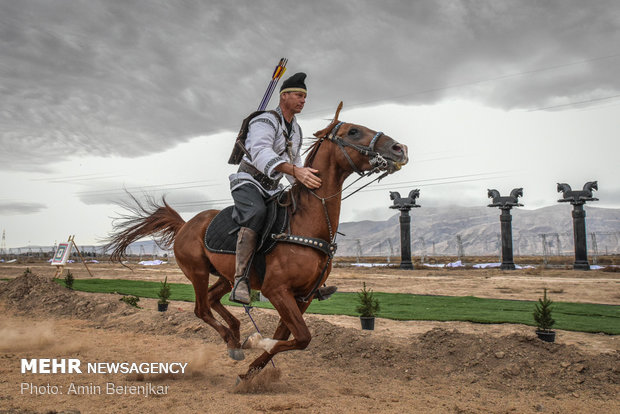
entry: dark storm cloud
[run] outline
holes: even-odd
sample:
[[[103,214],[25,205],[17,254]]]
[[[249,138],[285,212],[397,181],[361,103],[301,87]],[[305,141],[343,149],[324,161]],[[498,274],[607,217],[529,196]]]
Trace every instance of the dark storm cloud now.
[[[97,0],[56,2],[25,0],[0,3],[0,169],[32,170],[74,154],[124,155],[130,157],[164,150],[192,136],[237,128],[240,120],[257,106],[275,63],[282,56],[289,57],[289,75],[300,70],[308,72],[309,98],[305,113],[329,116],[341,98],[348,106],[380,102],[433,103],[445,97],[462,96],[503,108],[537,108],[619,94],[620,38],[620,7],[613,1],[590,2],[586,8],[581,1],[512,2],[482,1],[471,2],[349,1],[278,2],[124,1]]]
[[[43,204],[39,203],[19,202],[0,202],[0,215],[18,215],[31,214],[36,213],[43,210],[47,208],[47,206]]]

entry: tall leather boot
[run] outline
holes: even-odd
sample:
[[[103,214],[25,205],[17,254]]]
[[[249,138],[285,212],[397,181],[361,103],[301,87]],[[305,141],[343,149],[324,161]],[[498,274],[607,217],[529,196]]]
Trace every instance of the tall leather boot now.
[[[236,258],[235,279],[234,286],[228,300],[246,305],[251,303],[250,296],[249,272],[251,262],[255,252],[258,235],[254,230],[243,226],[238,233],[236,249]]]

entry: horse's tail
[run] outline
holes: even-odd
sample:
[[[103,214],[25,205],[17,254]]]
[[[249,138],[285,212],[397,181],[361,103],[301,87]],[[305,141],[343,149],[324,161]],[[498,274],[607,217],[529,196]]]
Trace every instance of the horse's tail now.
[[[120,262],[125,256],[125,252],[130,244],[146,236],[153,235],[158,246],[164,249],[169,249],[172,245],[177,234],[185,223],[182,217],[166,203],[165,198],[161,198],[163,206],[159,205],[151,198],[147,199],[146,206],[136,199],[133,195],[129,194],[136,205],[124,204],[129,213],[116,219],[113,225],[113,231],[106,241],[105,251],[111,251],[110,260]]]

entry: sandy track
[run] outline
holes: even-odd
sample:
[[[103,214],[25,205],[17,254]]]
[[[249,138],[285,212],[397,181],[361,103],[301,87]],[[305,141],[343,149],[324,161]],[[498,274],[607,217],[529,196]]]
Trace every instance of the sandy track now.
[[[559,331],[557,344],[547,344],[535,339],[532,328],[519,325],[482,325],[452,322],[400,322],[379,319],[375,332],[360,331],[357,318],[307,316],[314,339],[307,350],[282,354],[276,357],[277,370],[268,370],[254,383],[244,389],[234,388],[234,377],[245,370],[255,351],[248,352],[246,361],[235,362],[227,358],[224,346],[214,332],[194,316],[189,303],[174,302],[166,314],[155,312],[155,300],[141,300],[144,309],[138,311],[119,302],[117,296],[71,292],[38,278],[31,282],[17,281],[0,283],[0,302],[4,316],[0,323],[0,409],[41,411],[75,409],[83,413],[172,411],[177,412],[433,412],[619,412],[620,353],[616,336],[576,333]],[[188,374],[173,376],[108,374],[64,375],[20,374],[19,359],[36,357],[77,358],[83,361],[182,361],[190,363]],[[19,392],[22,382],[37,384],[50,383],[65,387],[72,383],[104,386],[108,381],[125,386],[150,384],[168,386],[167,394],[158,396],[118,395],[35,395]],[[365,280],[379,291],[386,278],[398,279],[391,272],[355,271],[336,269],[333,280],[346,290],[354,290],[359,280]],[[432,279],[427,285],[428,290],[441,278],[452,277],[453,290],[462,281],[506,279],[504,272],[472,275],[463,270],[446,276],[429,271],[415,279]],[[260,327],[267,332],[274,329],[277,319],[273,311],[254,309]],[[613,274],[585,272],[583,277],[568,275],[544,275],[553,281],[563,279],[589,281],[591,276],[617,281]],[[247,335],[254,330],[240,309],[232,308],[242,322],[242,334]],[[498,292],[502,295],[524,294],[530,288],[521,280],[521,292]],[[148,272],[157,279],[168,271]],[[522,274],[523,280],[536,279],[538,275]],[[479,286],[492,294],[499,289]],[[607,293],[612,302],[614,293]]]

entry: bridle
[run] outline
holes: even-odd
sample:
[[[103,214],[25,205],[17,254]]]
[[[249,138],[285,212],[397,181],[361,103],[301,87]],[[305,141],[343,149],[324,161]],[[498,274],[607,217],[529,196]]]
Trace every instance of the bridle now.
[[[380,131],[375,134],[368,146],[364,146],[353,144],[345,140],[336,134],[344,122],[339,122],[324,138],[336,144],[341,150],[352,168],[359,176],[363,177],[388,168],[388,163],[386,159],[374,149],[377,141],[384,133]],[[349,155],[344,147],[352,148],[361,154],[369,157],[369,162],[372,168],[372,169],[365,173],[361,172]]]
[[[336,134],[344,122],[340,122],[332,128],[330,132],[319,138],[315,151],[311,156],[315,155],[323,140],[327,139],[337,145],[341,150],[352,168],[360,177],[356,180],[336,193],[326,197],[321,197],[312,190],[308,189],[309,193],[321,201],[329,233],[329,251],[328,258],[321,272],[312,289],[308,294],[301,298],[297,298],[298,301],[306,302],[316,293],[338,246],[335,242],[336,234],[334,234],[327,207],[326,201],[337,196],[361,179],[375,173],[383,171],[385,172],[379,176],[341,199],[344,200],[369,185],[380,180],[389,174],[388,165],[388,161],[380,154],[374,148],[378,139],[384,134],[381,132],[377,132],[372,139],[368,146],[358,145],[345,141],[342,137]],[[352,148],[361,154],[368,157],[371,169],[364,173],[359,169],[346,151],[346,147]]]
[[[341,137],[336,134],[344,122],[338,122],[329,132],[319,139],[318,147],[324,139],[331,141],[339,147],[352,168],[359,176],[359,178],[336,193],[326,197],[320,197],[315,191],[308,189],[309,193],[321,201],[328,227],[330,238],[329,243],[334,244],[336,236],[333,232],[332,227],[327,208],[326,201],[337,196],[361,179],[375,173],[385,171],[380,176],[362,186],[341,199],[344,200],[369,185],[380,180],[389,174],[388,165],[388,161],[374,149],[377,141],[383,134],[383,132],[377,132],[371,140],[368,146],[358,145],[346,141]],[[371,169],[364,173],[356,165],[347,152],[345,147],[351,148],[368,157]]]

